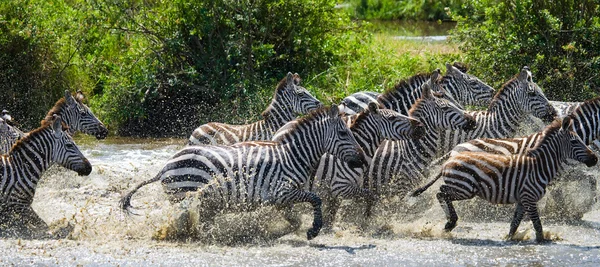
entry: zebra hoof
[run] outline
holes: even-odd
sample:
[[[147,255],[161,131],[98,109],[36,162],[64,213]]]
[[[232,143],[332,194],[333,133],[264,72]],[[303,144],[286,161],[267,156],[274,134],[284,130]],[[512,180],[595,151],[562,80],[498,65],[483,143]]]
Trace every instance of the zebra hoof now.
[[[319,230],[309,229],[307,232],[307,238],[308,240],[312,240],[314,238],[319,234]]]
[[[447,222],[444,228],[445,233],[446,232],[449,232],[453,230],[456,226],[456,222]]]

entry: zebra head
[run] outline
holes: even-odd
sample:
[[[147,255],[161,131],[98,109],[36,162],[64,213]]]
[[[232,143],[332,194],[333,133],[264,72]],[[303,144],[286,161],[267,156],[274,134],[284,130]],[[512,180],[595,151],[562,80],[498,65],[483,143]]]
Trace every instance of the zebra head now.
[[[68,132],[68,128],[64,125],[60,116],[58,115],[53,115],[53,120],[49,122],[51,123],[52,153],[51,152],[52,161],[57,163],[66,168],[74,171],[81,175],[89,175],[92,170],[92,166],[88,160],[81,152],[74,142],[71,136]]]
[[[289,71],[284,81],[281,81],[276,92],[275,101],[278,101],[283,107],[290,108],[296,115],[305,114],[322,106],[321,102],[311,95],[309,91],[300,85],[301,80],[298,74],[293,74]]]
[[[460,63],[457,68],[457,62],[453,65],[446,63],[447,70],[445,75],[442,80],[445,87],[455,99],[463,105],[487,106],[493,98],[495,92],[494,88],[488,85],[475,76],[467,73],[467,69]]]
[[[344,161],[352,168],[359,168],[366,164],[366,159],[363,151],[357,142],[354,136],[341,117],[337,106],[333,105],[329,110],[327,123],[329,123],[324,136],[325,140],[325,148],[328,153]]]
[[[417,139],[422,137],[426,132],[425,126],[418,120],[401,114],[395,111],[388,109],[380,109],[380,105],[374,102],[368,103],[368,110],[364,111],[353,123],[357,123],[363,117],[370,117],[374,122],[374,124],[378,133],[382,138],[392,140],[404,140],[409,138],[413,138]]]
[[[576,132],[573,131],[573,121],[569,115],[563,119],[561,129],[568,137],[569,142],[566,148],[569,152],[570,150],[569,158],[576,160],[583,163],[588,167],[595,166],[598,160],[596,154],[591,150],[586,145]]]
[[[514,99],[518,102],[525,112],[531,114],[547,123],[553,121],[557,115],[556,109],[552,106],[540,88],[532,79],[532,75],[528,67],[525,65],[517,77],[518,90],[515,93],[516,95]]]
[[[61,114],[65,123],[67,123],[69,127],[69,132],[71,135],[78,131],[94,136],[98,139],[104,139],[108,135],[108,131],[104,124],[101,122],[83,102],[85,98],[84,94],[78,90],[74,98],[67,89],[65,92],[65,99],[66,105]]]
[[[540,153],[543,149],[560,150],[558,157],[573,159],[586,164],[589,167],[596,165],[598,159],[594,152],[590,150],[576,132],[573,131],[573,121],[571,116],[567,116],[561,121],[558,119],[544,129],[544,136],[538,140],[537,144],[528,151],[528,156],[538,157]]]
[[[462,128],[466,130],[474,129],[476,122],[473,116],[469,115],[461,108],[446,99],[440,98],[434,95],[431,91],[429,84],[425,83],[422,87],[422,96],[411,108],[408,115],[419,120],[429,129],[457,129]]]

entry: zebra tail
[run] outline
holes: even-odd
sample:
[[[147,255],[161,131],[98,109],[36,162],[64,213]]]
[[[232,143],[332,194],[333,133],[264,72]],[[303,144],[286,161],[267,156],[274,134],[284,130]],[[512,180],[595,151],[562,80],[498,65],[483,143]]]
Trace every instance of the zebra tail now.
[[[437,175],[436,178],[427,183],[426,185],[422,187],[417,189],[410,194],[411,197],[415,197],[420,195],[421,194],[434,184],[442,175],[441,171],[440,174]]]
[[[146,185],[160,180],[162,172],[161,172],[151,179],[140,183],[132,190],[122,197],[120,201],[119,200],[120,207],[123,211],[128,212],[131,207],[131,199],[134,193],[142,187]]]

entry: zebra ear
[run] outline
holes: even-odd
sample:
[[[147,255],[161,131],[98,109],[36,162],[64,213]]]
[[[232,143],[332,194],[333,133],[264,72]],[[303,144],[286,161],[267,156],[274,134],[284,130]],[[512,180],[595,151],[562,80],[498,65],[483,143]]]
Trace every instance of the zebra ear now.
[[[301,81],[301,79],[298,73],[294,73],[293,76],[293,81],[295,85],[300,85]]]
[[[519,74],[518,78],[519,80],[524,82],[528,80],[527,79],[530,73],[529,68],[526,66],[525,65]]]
[[[339,112],[338,106],[336,105],[332,105],[330,108],[328,113],[329,117],[333,118],[338,117],[340,113]]]
[[[288,72],[286,78],[286,83],[287,85],[291,85],[294,84],[294,75],[290,72]]]
[[[447,63],[445,64],[446,66],[446,75],[448,75],[452,73],[453,71],[454,73],[454,68],[451,64]]]
[[[60,136],[60,133],[63,131],[62,126],[62,120],[60,116],[56,114],[55,114],[51,117],[53,118],[52,127],[53,130],[56,136]]]
[[[422,97],[423,99],[427,98],[431,98],[432,97],[430,84],[429,83],[431,82],[427,82],[422,85]]]
[[[67,104],[70,106],[76,105],[76,101],[71,94],[69,90],[65,90],[65,97],[64,95]]]
[[[368,107],[369,112],[376,113],[378,113],[379,105],[377,103],[373,102],[369,102]]]
[[[76,98],[79,102],[83,103],[84,99],[85,101],[85,96],[81,90],[78,90],[76,94]]]
[[[561,126],[563,130],[568,130],[572,129],[572,121],[570,116],[568,116],[564,118],[562,122],[562,126]]]

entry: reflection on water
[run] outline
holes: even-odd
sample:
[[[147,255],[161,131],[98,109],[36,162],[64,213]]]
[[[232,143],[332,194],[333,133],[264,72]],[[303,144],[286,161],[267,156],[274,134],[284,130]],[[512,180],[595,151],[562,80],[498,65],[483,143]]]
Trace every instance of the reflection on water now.
[[[302,228],[278,238],[272,232],[287,230],[287,224],[277,209],[270,207],[250,213],[223,215],[216,219],[203,240],[190,242],[181,241],[175,242],[156,241],[157,235],[180,211],[181,207],[168,201],[159,183],[148,185],[137,193],[132,202],[140,216],[127,217],[119,211],[117,203],[122,194],[139,182],[152,178],[162,167],[165,161],[186,143],[184,139],[136,139],[114,138],[102,141],[80,137],[76,140],[94,167],[91,176],[81,177],[60,167],[54,167],[46,174],[37,190],[33,208],[49,223],[65,220],[76,226],[70,238],[62,240],[28,240],[8,239],[0,240],[0,265],[21,265],[34,263],[45,265],[103,264],[132,266],[147,265],[311,265],[460,265],[489,264],[508,265],[534,264],[545,265],[596,265],[600,263],[600,212],[596,203],[577,223],[565,223],[542,218],[545,229],[556,241],[548,245],[536,245],[532,240],[534,235],[530,221],[524,221],[520,227],[520,242],[502,240],[509,228],[504,212],[478,219],[479,211],[472,212],[468,203],[458,203],[460,220],[456,229],[450,234],[442,232],[445,219],[431,192],[407,204],[399,198],[383,200],[374,211],[375,215],[369,225],[362,228],[357,220],[361,209],[351,202],[345,203],[339,215],[340,219],[333,229],[324,232],[312,241],[306,241],[305,232],[312,218],[308,205],[295,207],[302,215]],[[573,188],[563,194],[588,199],[590,194],[581,194],[582,188]],[[598,168],[589,172],[597,177]],[[550,213],[541,211],[542,217]]]

